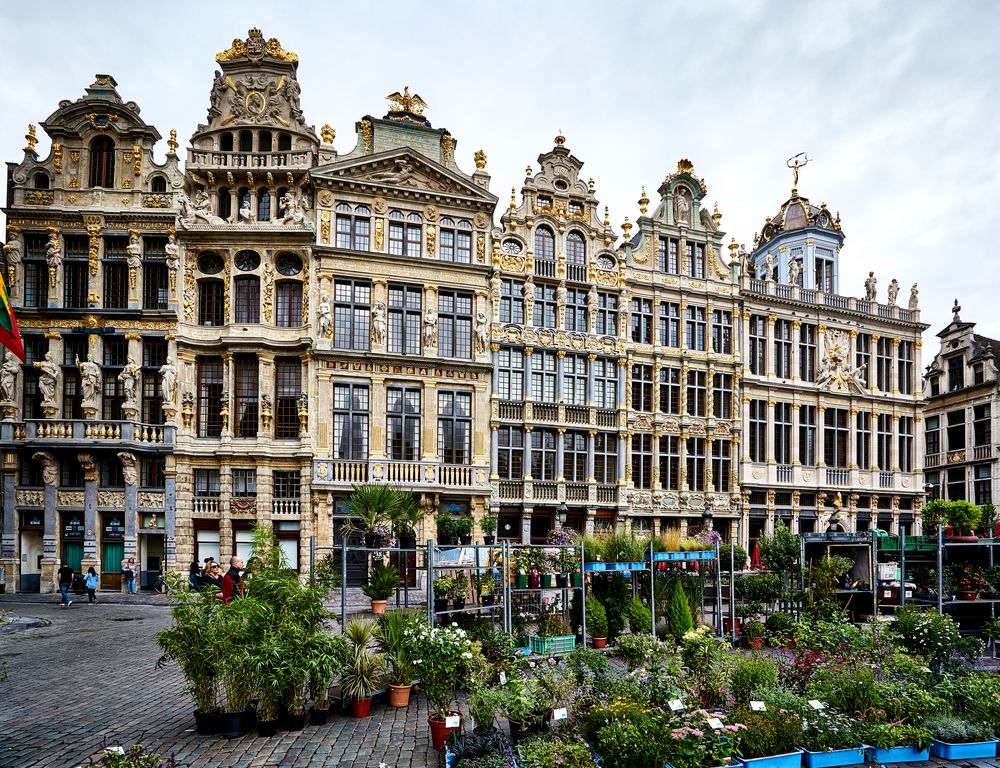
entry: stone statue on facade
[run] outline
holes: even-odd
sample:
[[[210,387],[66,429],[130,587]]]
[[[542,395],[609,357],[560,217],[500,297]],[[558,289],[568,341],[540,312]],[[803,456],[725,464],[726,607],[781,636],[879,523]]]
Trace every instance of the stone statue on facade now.
[[[846,332],[842,330],[828,329],[823,337],[823,348],[820,358],[817,373],[817,385],[822,389],[841,392],[854,391],[858,393],[864,393],[862,377],[865,368],[851,366],[850,345]]]
[[[919,293],[918,284],[914,283],[911,288],[911,290],[908,305],[908,310],[917,310],[919,307]]]
[[[122,465],[123,478],[126,486],[136,486],[138,483],[138,463],[134,454],[127,452],[120,452],[116,454]]]
[[[129,356],[126,365],[116,378],[123,384],[124,400],[123,406],[134,408],[138,402],[138,385],[141,372],[141,368],[131,356]]]
[[[596,286],[591,285],[588,291],[587,298],[587,305],[589,318],[589,326],[592,332],[596,329],[596,320],[599,307],[599,298]]]
[[[320,337],[327,338],[332,335],[333,320],[332,319],[332,311],[328,295],[322,296],[318,306],[318,318]]]
[[[895,307],[900,287],[898,282],[894,277],[890,283],[887,290],[887,304]]]
[[[281,223],[287,225],[291,224],[295,225],[304,226],[306,214],[309,208],[308,201],[303,197],[301,193],[295,193],[288,191],[280,198],[280,206],[284,213]]]
[[[142,264],[142,247],[139,233],[135,230],[129,230],[129,243],[126,247],[126,261],[127,265],[130,270],[136,270],[140,268]]]
[[[371,340],[373,345],[380,345],[384,342],[386,334],[386,307],[383,301],[377,301],[372,308],[371,333]]]
[[[557,305],[560,311],[566,306],[568,292],[564,281],[560,281],[555,292],[555,297]]]
[[[52,230],[46,245],[46,261],[50,270],[57,268],[62,261],[61,247],[59,241],[59,236],[57,232]]]
[[[51,453],[40,451],[32,454],[32,459],[41,463],[42,467],[42,477],[44,484],[52,486],[58,485],[59,479],[59,469],[57,460]]]
[[[20,265],[23,254],[23,246],[21,240],[20,235],[10,235],[8,242],[2,247],[7,260],[8,266]]]
[[[869,274],[864,283],[866,295],[865,296],[867,302],[876,301],[876,292],[877,280],[874,275],[874,271],[870,271]]]
[[[21,369],[21,366],[14,354],[10,350],[6,350],[4,356],[4,361],[2,367],[0,367],[0,401],[9,402],[15,402],[17,377]]]
[[[801,286],[802,270],[802,263],[800,259],[793,256],[789,258],[788,265],[788,283],[795,286]]]
[[[253,221],[253,212],[251,207],[249,194],[244,196],[242,201],[238,210],[238,222],[242,224],[251,224]]]
[[[292,77],[286,80],[285,89],[285,93],[288,101],[291,119],[301,122],[303,117],[300,101],[300,87],[295,78]]]
[[[773,281],[774,261],[774,254],[768,253],[765,259],[764,266],[764,274],[763,279],[767,281]]]
[[[482,310],[478,310],[475,320],[475,329],[476,351],[482,353],[486,351],[488,347],[489,333],[488,329],[489,325],[488,318]]]
[[[226,94],[228,86],[221,72],[216,69],[210,96],[210,105],[207,118],[210,123],[214,116],[222,116],[222,102]]]
[[[79,357],[75,355],[75,363],[79,372],[83,407],[96,409],[100,406],[98,400],[102,387],[102,374],[100,365],[92,360],[81,361]]]
[[[432,308],[428,308],[424,314],[423,321],[423,343],[425,347],[436,348],[438,340],[438,318],[436,313]]]
[[[498,311],[502,293],[502,281],[501,274],[499,269],[494,269],[491,276],[490,283],[490,300],[495,310]]]
[[[401,184],[411,177],[414,172],[413,168],[410,162],[406,160],[400,159],[395,161],[393,167],[389,170],[377,172],[370,177],[371,180],[391,184]]]
[[[211,210],[211,201],[207,193],[203,190],[199,190],[193,200],[181,193],[177,199],[180,212],[177,223],[183,228],[187,229],[199,220],[210,225],[220,225],[225,223],[223,219],[215,215]]]
[[[42,395],[43,403],[55,405],[56,392],[58,381],[61,374],[61,369],[54,359],[53,353],[50,351],[45,353],[44,360],[34,362],[33,366],[39,369],[38,387]]]
[[[173,404],[175,401],[177,370],[172,359],[168,357],[165,363],[159,370],[161,395],[164,404]]]
[[[675,190],[674,197],[674,219],[676,224],[690,224],[690,220],[691,204],[688,198],[689,193],[685,187],[679,187]]]
[[[180,247],[177,242],[176,236],[174,232],[169,232],[167,242],[164,248],[166,255],[166,262],[167,266],[171,271],[176,272],[179,266],[180,260]]]
[[[750,256],[744,245],[741,244],[736,251],[736,256],[739,263],[741,276],[751,276],[750,271],[751,267],[750,260]]]

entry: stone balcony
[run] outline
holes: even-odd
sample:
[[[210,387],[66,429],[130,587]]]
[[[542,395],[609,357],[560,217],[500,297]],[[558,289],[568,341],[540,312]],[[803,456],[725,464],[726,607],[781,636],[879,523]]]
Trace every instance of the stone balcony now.
[[[104,447],[108,448],[168,452],[174,444],[176,427],[172,425],[156,425],[127,421],[45,419],[0,423],[0,446],[32,448],[36,449],[63,448],[79,449]]]
[[[524,502],[549,503],[558,504],[564,502],[571,506],[575,505],[596,506],[617,506],[619,499],[619,486],[615,484],[604,484],[580,482],[519,480],[492,480],[492,498],[499,501],[519,503]]]
[[[439,490],[443,489],[469,492],[486,493],[490,492],[489,467],[485,465],[456,465],[430,461],[413,462],[371,458],[357,461],[319,458],[313,461],[313,486],[347,488],[356,483],[375,483],[386,482],[406,489],[421,490]]]
[[[538,423],[549,424],[556,426],[615,429],[619,427],[619,409],[601,409],[591,406],[569,405],[558,403],[542,403],[527,401],[493,400],[493,416],[494,420],[532,424]]]
[[[746,485],[765,485],[779,488],[783,486],[791,490],[815,489],[820,490],[847,490],[864,493],[923,493],[923,479],[921,474],[913,472],[898,472],[851,468],[839,468],[798,465],[753,463],[741,482]]]
[[[850,311],[879,318],[916,323],[920,322],[920,310],[911,310],[894,305],[890,305],[853,297],[848,297],[800,287],[796,285],[778,283],[774,281],[748,278],[745,284],[749,291],[766,296]]]
[[[311,167],[314,161],[314,152],[307,150],[281,151],[275,152],[226,152],[211,150],[201,150],[189,149],[188,168],[225,169],[285,169],[292,170],[297,169],[306,170]]]

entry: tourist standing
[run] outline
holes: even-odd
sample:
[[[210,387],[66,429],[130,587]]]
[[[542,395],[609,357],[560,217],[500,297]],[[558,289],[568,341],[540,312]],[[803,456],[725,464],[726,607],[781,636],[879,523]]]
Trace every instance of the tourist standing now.
[[[228,604],[234,595],[243,596],[243,585],[241,575],[244,565],[242,559],[237,556],[230,557],[230,568],[222,579],[222,599],[224,604]]]
[[[200,591],[202,584],[202,580],[201,567],[197,561],[193,561],[190,566],[189,573],[189,584],[191,589],[195,591]]]
[[[91,565],[84,579],[84,583],[88,594],[88,600],[90,604],[97,603],[96,592],[99,582],[99,578],[95,568]]]
[[[61,605],[68,606],[73,602],[69,595],[69,590],[73,583],[74,575],[74,571],[69,565],[64,563],[57,571],[57,583],[62,597],[61,601]]]
[[[135,584],[137,568],[134,557],[129,557],[122,567],[122,575],[125,581],[126,592],[130,594],[136,594],[136,588]]]

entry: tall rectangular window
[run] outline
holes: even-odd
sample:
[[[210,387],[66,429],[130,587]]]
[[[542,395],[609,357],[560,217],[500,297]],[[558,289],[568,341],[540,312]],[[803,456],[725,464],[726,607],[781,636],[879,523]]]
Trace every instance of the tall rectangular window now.
[[[927,416],[925,424],[925,449],[928,457],[937,454],[941,452],[941,441],[940,420],[940,416]]]
[[[660,302],[660,317],[659,342],[661,346],[676,348],[680,348],[680,311],[679,304],[674,302]]]
[[[196,497],[218,497],[221,491],[220,472],[216,469],[197,468],[193,470],[194,490]]]
[[[681,406],[680,377],[680,369],[666,367],[660,369],[660,398],[659,407],[661,413],[679,415]]]
[[[848,428],[847,419],[848,413],[846,409],[827,408],[824,417],[824,458],[826,465],[833,467],[846,468],[849,462],[847,454]]]
[[[958,466],[950,468],[946,470],[947,500],[965,500],[967,496],[966,466]]]
[[[732,319],[729,312],[722,310],[713,310],[712,315],[712,351],[718,354],[732,354]]]
[[[652,303],[650,299],[634,298],[631,301],[631,336],[633,343],[652,344]]]
[[[659,477],[661,488],[665,490],[680,490],[680,461],[679,436],[663,435],[659,439]]]
[[[588,313],[587,304],[587,291],[576,289],[568,289],[565,311],[564,326],[567,331],[573,331],[583,333],[587,332],[587,317]]]
[[[563,475],[566,482],[582,483],[587,481],[586,467],[587,463],[587,433],[579,431],[568,431],[563,434],[563,451],[564,455],[563,466]]]
[[[808,466],[814,466],[816,462],[817,414],[816,406],[808,405],[802,405],[799,409],[799,460],[801,464]]]
[[[712,442],[712,474],[713,490],[718,493],[728,493],[731,488],[731,478],[732,466],[730,441],[718,439]]]
[[[587,373],[587,357],[583,355],[566,355],[563,359],[563,379],[561,389],[561,400],[568,405],[586,405]]]
[[[125,260],[128,237],[104,237],[104,258],[103,262],[104,280],[104,307],[110,309],[121,309],[127,307],[128,295],[128,268]]]
[[[222,326],[224,322],[224,285],[222,280],[200,280],[198,284],[199,299],[198,303],[199,315],[199,326]]]
[[[388,252],[393,255],[417,258],[421,256],[421,225],[419,215],[411,213],[403,221],[403,214],[397,210],[389,213]]]
[[[965,365],[964,357],[959,355],[948,359],[948,381],[949,391],[954,391],[964,387]]]
[[[980,506],[993,503],[992,494],[992,476],[990,464],[974,465],[973,472],[973,487],[974,503]]]
[[[779,464],[790,464],[792,460],[791,449],[791,431],[792,427],[791,410],[791,404],[786,402],[776,402],[774,406],[773,438],[774,442],[774,459]]]
[[[637,411],[651,412],[652,408],[652,389],[653,385],[652,376],[652,366],[648,365],[632,365],[632,408]]]
[[[974,446],[987,446],[992,443],[991,430],[991,407],[990,403],[981,403],[973,407],[973,424]]]
[[[257,494],[256,477],[256,469],[252,468],[234,468],[232,471],[232,496],[240,498],[255,498]]]
[[[256,324],[260,322],[260,285],[259,278],[252,276],[242,276],[234,279],[235,306],[235,323]]]
[[[22,408],[25,419],[41,419],[43,415],[41,408],[42,397],[38,385],[39,371],[33,367],[32,363],[42,361],[48,345],[43,335],[25,334],[22,338],[25,351],[26,362],[22,367],[23,382],[22,397]],[[31,462],[26,462],[21,466],[34,466]]]
[[[37,233],[24,233],[25,244],[24,265],[24,273],[23,306],[28,307],[46,307],[48,290],[48,271],[45,259],[48,239],[45,234]]]
[[[704,265],[705,261],[704,252],[704,244],[699,243],[685,242],[684,274],[690,277],[700,279],[704,279]]]
[[[441,260],[468,264],[471,260],[471,226],[468,221],[460,220],[456,225],[453,219],[441,219],[439,230],[439,256]]]
[[[816,326],[812,324],[802,323],[799,329],[799,375],[802,381],[814,382],[816,377],[816,356],[817,352],[816,333]]]
[[[749,402],[749,419],[748,452],[751,462],[765,462],[767,458],[767,406],[766,401],[756,399]]]
[[[816,279],[816,289],[825,293],[834,293],[834,260],[832,251],[824,248],[817,248],[814,262]]]
[[[239,354],[234,357],[235,373],[235,384],[236,412],[234,420],[234,436],[244,438],[256,438],[258,433],[259,403],[259,386],[258,359],[256,355],[246,354]]]
[[[299,499],[301,495],[301,476],[298,470],[277,470],[273,472],[273,494],[276,499]]]
[[[534,351],[531,357],[531,370],[530,393],[533,400],[542,403],[553,403],[556,399],[557,358],[555,352],[543,351]]]
[[[914,346],[913,342],[907,341],[902,341],[899,345],[897,351],[897,388],[901,394],[913,394],[913,366]]]
[[[525,324],[524,311],[523,282],[505,279],[501,281],[501,289],[499,317],[501,323]]]
[[[128,361],[128,343],[124,336],[115,335],[103,337],[103,404],[103,418],[107,420],[119,420],[123,418],[122,408],[124,401],[124,383],[117,378]]]
[[[536,284],[534,290],[535,298],[533,308],[533,326],[540,328],[555,329],[557,325],[557,303],[555,294],[556,286],[541,284]]]
[[[871,414],[867,412],[860,412],[856,414],[856,463],[860,469],[868,469],[872,466],[871,461],[871,439],[872,433]]]
[[[301,361],[297,358],[275,358],[275,393],[274,438],[279,439],[297,439],[300,434],[300,421],[298,415],[299,400],[302,393],[301,374],[302,370]]]
[[[876,421],[876,463],[879,468],[884,471],[890,470],[893,466],[892,455],[892,417],[888,414],[878,414]]]
[[[750,373],[763,376],[767,374],[767,347],[766,318],[759,315],[752,315],[749,320],[749,337],[748,352]]]
[[[144,488],[165,488],[165,459],[161,457],[149,457],[141,459],[140,464],[140,485]]]
[[[604,484],[616,483],[618,476],[618,437],[615,433],[598,432],[594,437],[595,472],[594,477],[597,483]]]
[[[647,432],[632,435],[632,479],[634,487],[648,489],[652,487],[652,465],[653,459],[652,444],[653,436]]]
[[[778,320],[774,327],[774,372],[777,377],[786,379],[791,378],[791,358],[792,344],[791,333],[792,329],[790,320]]]
[[[293,328],[300,327],[302,323],[303,289],[302,283],[297,281],[281,281],[276,284],[275,318],[277,327]]]
[[[706,400],[707,396],[706,379],[706,372],[697,370],[689,370],[687,375],[686,410],[688,415],[695,416],[706,416]]]
[[[62,363],[63,383],[63,419],[83,419],[82,406],[81,378],[76,363],[77,356],[81,361],[88,360],[88,336],[73,334],[63,336],[63,359]]]
[[[873,380],[873,372],[871,369],[871,334],[857,334],[855,343],[856,347],[856,366],[860,371],[860,377],[862,384],[866,387],[870,387]]]
[[[444,464],[471,464],[472,396],[470,392],[453,392],[443,391],[438,393],[438,451]]]
[[[333,388],[333,458],[347,460],[363,460],[368,458],[369,438],[369,389],[367,385],[344,383],[334,383]]]
[[[150,424],[162,424],[164,421],[162,392],[160,384],[159,370],[167,362],[168,343],[164,337],[143,337],[142,342],[142,422]]]
[[[223,362],[221,357],[199,357],[196,364],[197,370],[198,385],[197,420],[199,437],[217,437],[221,436],[222,422],[220,411],[223,391]]]
[[[892,389],[892,340],[888,338],[879,338],[876,347],[876,387],[883,392],[890,392]]]
[[[532,479],[536,481],[553,481],[555,477],[555,469],[557,448],[556,447],[556,431],[549,429],[535,429],[530,433],[531,449],[531,471]]]
[[[618,391],[618,376],[617,363],[613,359],[598,357],[594,362],[594,404],[597,408],[610,409],[617,407]]]
[[[369,207],[359,205],[354,210],[352,215],[351,205],[344,203],[339,203],[336,208],[337,212],[336,221],[336,244],[338,248],[354,250],[368,250],[371,224]]]
[[[497,471],[501,480],[522,480],[524,473],[523,458],[524,450],[524,433],[521,427],[501,426],[496,430],[498,448]]]
[[[946,416],[947,420],[947,433],[948,451],[964,450],[966,447],[966,431],[965,412],[964,408],[948,412]]]
[[[87,298],[89,289],[88,240],[85,236],[65,235],[64,240],[63,283],[63,303],[65,308],[86,308],[88,304]]]
[[[688,489],[692,491],[705,491],[706,487],[706,454],[704,438],[688,438],[686,442],[687,466],[687,481]]]
[[[897,463],[901,472],[913,472],[913,443],[914,421],[913,417],[900,417],[898,424],[898,440]]]
[[[417,355],[421,353],[422,291],[421,286],[390,284],[388,288],[388,342],[389,352],[394,354]]]
[[[733,418],[733,376],[730,374],[714,373],[713,378],[713,417],[720,419],[729,419]]]
[[[440,291],[438,296],[439,356],[467,359],[472,358],[472,294],[454,291]]]
[[[678,259],[679,247],[679,242],[677,238],[660,237],[658,243],[658,267],[659,271],[671,274],[679,274],[679,263]]]
[[[421,389],[417,387],[407,387],[395,386],[387,388],[387,453],[390,459],[400,461],[418,461],[420,454]]]
[[[369,350],[371,300],[371,287],[368,281],[336,279],[334,290],[334,347],[338,349],[364,351]]]
[[[688,349],[698,351],[705,351],[706,347],[706,330],[705,307],[690,306],[686,309],[685,316],[686,320],[685,329],[685,335],[686,345]]]
[[[144,309],[159,310],[167,309],[168,303],[168,272],[165,248],[168,238],[159,236],[143,236],[143,305]]]
[[[501,399],[521,401],[523,397],[524,369],[524,355],[522,350],[504,347],[498,351],[497,370],[497,394]]]
[[[598,304],[595,333],[604,335],[618,336],[618,320],[617,301],[615,295],[608,293],[600,292],[598,295]]]

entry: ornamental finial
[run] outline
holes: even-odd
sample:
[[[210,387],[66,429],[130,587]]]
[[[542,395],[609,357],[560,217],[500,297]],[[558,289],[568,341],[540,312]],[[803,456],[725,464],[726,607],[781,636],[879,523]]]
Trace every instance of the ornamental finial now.
[[[646,194],[644,185],[641,192],[641,196],[638,201],[640,211],[641,215],[645,215],[648,209],[649,199]]]
[[[175,129],[171,129],[169,132],[169,137],[167,142],[168,146],[168,151],[167,155],[173,157],[177,156],[178,143],[177,140],[177,133]]]
[[[487,155],[483,149],[478,149],[474,154],[474,159],[477,170],[485,170],[487,163]]]
[[[423,115],[423,110],[428,107],[427,103],[417,94],[410,94],[408,86],[405,86],[403,92],[395,92],[385,97],[389,100],[391,111],[398,111],[407,112],[416,115]]]
[[[560,146],[564,145],[566,140],[562,133],[560,128],[554,140],[555,145]]]
[[[37,142],[36,126],[33,124],[29,124],[25,138],[27,142],[26,146],[24,147],[24,151],[34,153]]]
[[[335,138],[335,131],[329,123],[325,123],[321,128],[321,134],[323,145],[332,145]]]

